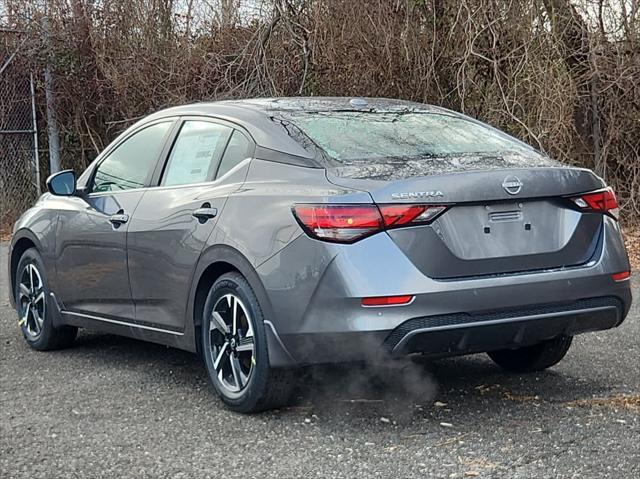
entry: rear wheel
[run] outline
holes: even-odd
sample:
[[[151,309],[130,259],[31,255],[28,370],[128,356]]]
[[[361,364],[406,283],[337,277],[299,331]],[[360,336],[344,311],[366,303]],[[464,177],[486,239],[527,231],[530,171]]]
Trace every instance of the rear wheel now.
[[[25,251],[19,261],[14,282],[15,288],[16,307],[19,317],[18,323],[25,339],[30,346],[38,350],[49,350],[69,347],[73,342],[77,333],[77,328],[69,326],[54,327],[53,322],[51,304],[48,284],[43,263],[40,255],[34,247]]]
[[[508,371],[515,372],[527,372],[540,371],[553,366],[563,359],[572,343],[572,336],[561,336],[535,345],[516,349],[508,349],[489,352],[488,354],[492,360],[502,368]]]
[[[293,374],[290,370],[274,369],[269,366],[269,361],[263,315],[257,297],[244,277],[235,271],[223,275],[211,287],[205,305],[202,321],[202,348],[206,366],[211,380],[216,391],[227,406],[234,411],[245,413],[257,412],[285,405],[289,400],[293,387]]]

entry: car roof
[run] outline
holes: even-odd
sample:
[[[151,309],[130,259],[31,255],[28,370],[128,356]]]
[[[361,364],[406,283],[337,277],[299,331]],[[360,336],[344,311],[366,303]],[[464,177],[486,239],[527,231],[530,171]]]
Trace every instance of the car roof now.
[[[278,98],[259,98],[226,100],[211,102],[201,102],[174,107],[162,111],[183,111],[187,110],[208,111],[212,114],[230,107],[241,108],[259,113],[296,112],[331,111],[357,110],[366,111],[393,111],[410,109],[414,110],[440,112],[449,111],[439,107],[405,100],[381,98],[341,97],[280,97]]]
[[[259,98],[195,103],[168,108],[157,112],[143,119],[135,126],[166,117],[177,116],[210,116],[234,123],[245,129],[261,147],[282,152],[288,154],[310,159],[314,156],[286,133],[280,124],[271,119],[291,114],[308,112],[353,111],[401,111],[409,109],[413,111],[454,113],[442,108],[408,101],[382,98],[324,97],[284,97],[282,98]]]

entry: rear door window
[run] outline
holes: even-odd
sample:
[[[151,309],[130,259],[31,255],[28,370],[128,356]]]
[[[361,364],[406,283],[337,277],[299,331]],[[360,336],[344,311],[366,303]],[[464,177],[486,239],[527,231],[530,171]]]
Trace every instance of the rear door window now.
[[[252,144],[250,140],[242,133],[235,129],[226,148],[216,177],[219,178],[224,175],[242,161],[251,156]]]
[[[231,133],[232,129],[224,125],[205,121],[189,120],[184,122],[172,149],[160,183],[165,186],[170,186],[199,183],[211,180],[218,166],[220,158]]]

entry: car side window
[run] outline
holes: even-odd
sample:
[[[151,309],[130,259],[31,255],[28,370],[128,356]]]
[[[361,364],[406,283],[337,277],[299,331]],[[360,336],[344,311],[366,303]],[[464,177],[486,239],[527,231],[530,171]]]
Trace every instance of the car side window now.
[[[92,192],[118,191],[136,188],[144,187],[155,165],[167,134],[172,124],[171,120],[149,126],[135,133],[123,142],[98,165],[94,176]]]
[[[216,176],[217,178],[221,177],[246,158],[249,157],[252,144],[246,136],[237,130],[234,131],[226,148],[223,156]]]
[[[163,175],[161,184],[165,186],[171,186],[204,182],[213,178],[217,166],[232,129],[224,125],[203,121],[192,120],[184,122],[172,149]]]

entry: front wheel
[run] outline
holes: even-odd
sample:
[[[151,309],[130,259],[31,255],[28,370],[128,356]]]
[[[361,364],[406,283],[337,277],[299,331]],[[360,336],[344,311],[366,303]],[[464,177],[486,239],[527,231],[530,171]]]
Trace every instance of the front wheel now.
[[[226,405],[236,412],[251,413],[286,405],[293,389],[293,376],[291,371],[270,368],[263,314],[257,298],[250,285],[242,275],[236,272],[231,272],[223,275],[214,283],[209,292],[204,308],[202,322],[202,349],[207,370],[216,391]]]
[[[515,372],[531,372],[543,370],[555,365],[562,360],[570,348],[572,341],[572,336],[561,336],[531,346],[515,349],[508,349],[489,352],[488,354],[492,360],[502,368],[508,371]]]
[[[43,263],[40,255],[34,247],[25,251],[19,261],[14,280],[16,307],[19,317],[18,322],[27,343],[33,348],[39,350],[49,350],[69,347],[73,342],[77,333],[77,328],[69,326],[54,327],[51,306],[52,301],[49,297],[49,288]]]

